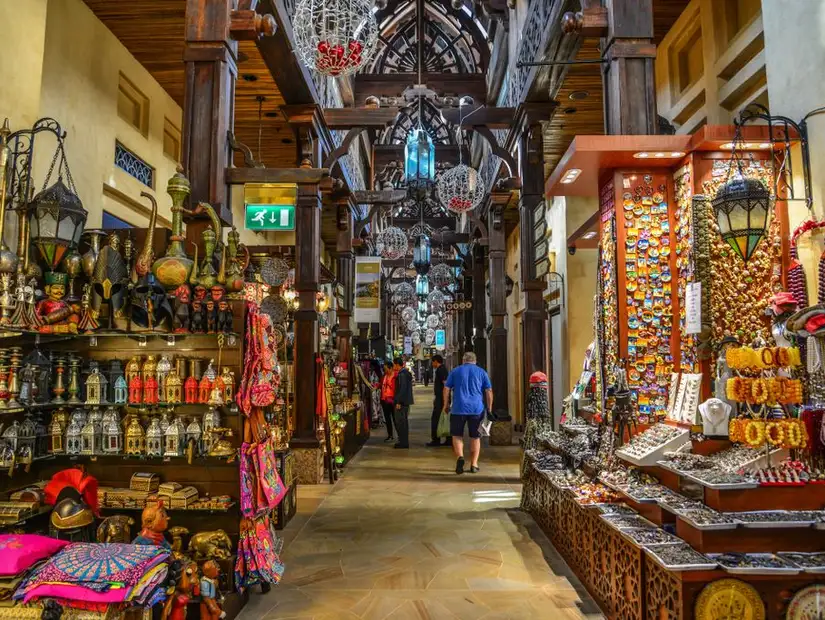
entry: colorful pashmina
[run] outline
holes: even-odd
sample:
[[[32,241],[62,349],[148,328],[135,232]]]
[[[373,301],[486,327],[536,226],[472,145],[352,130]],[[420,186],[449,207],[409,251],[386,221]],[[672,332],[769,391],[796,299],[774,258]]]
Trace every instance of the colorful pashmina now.
[[[281,578],[285,567],[281,562],[278,553],[280,542],[274,532],[268,515],[255,519],[242,519],[241,528],[235,571],[237,588],[242,591],[249,586],[261,583],[277,584]]]

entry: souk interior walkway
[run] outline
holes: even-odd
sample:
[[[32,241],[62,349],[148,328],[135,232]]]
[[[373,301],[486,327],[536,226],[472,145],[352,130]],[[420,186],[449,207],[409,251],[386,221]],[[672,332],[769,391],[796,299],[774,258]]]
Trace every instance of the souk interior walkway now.
[[[253,592],[241,620],[470,620],[602,618],[598,608],[530,517],[520,511],[519,450],[517,446],[482,449],[479,474],[454,474],[454,459],[450,448],[426,448],[433,389],[420,386],[415,389],[416,404],[411,411],[411,450],[394,450],[391,443],[384,443],[385,429],[378,429],[335,485],[299,486],[299,512],[285,531],[284,562],[287,568],[283,581],[266,596]]]

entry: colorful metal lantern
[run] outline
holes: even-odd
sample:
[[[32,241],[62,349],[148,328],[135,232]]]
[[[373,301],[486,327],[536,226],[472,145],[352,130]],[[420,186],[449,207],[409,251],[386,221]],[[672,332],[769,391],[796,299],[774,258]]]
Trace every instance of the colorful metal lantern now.
[[[759,179],[745,177],[738,169],[719,189],[711,202],[722,239],[746,262],[750,259],[759,242],[763,238],[767,227],[771,201],[770,191]]]
[[[152,418],[146,432],[145,438],[146,442],[146,455],[150,457],[159,457],[163,455],[163,441],[164,433],[160,426],[160,422],[158,418]]]
[[[435,178],[435,150],[432,140],[428,134],[421,126],[410,131],[405,148],[405,173],[408,184],[413,187],[425,186],[433,182]]]
[[[172,363],[168,356],[162,354],[161,359],[157,362],[156,372],[158,391],[158,396],[159,402],[165,402],[165,386],[166,380],[173,367]]]
[[[141,378],[139,375],[135,375],[130,380],[128,388],[128,400],[129,404],[139,404],[142,402],[143,392],[143,383]]]
[[[114,403],[120,405],[126,404],[128,400],[128,386],[124,375],[119,375],[114,383]]]
[[[138,356],[134,356],[128,363],[125,370],[125,374],[127,385],[130,385],[132,380],[135,376],[139,376],[141,371],[141,358]]]
[[[372,55],[375,49],[378,36],[378,27],[371,0],[300,0],[296,5],[292,25],[297,53],[306,66],[323,75],[332,76],[348,75],[357,71]]]
[[[123,434],[119,421],[110,419],[103,423],[103,453],[108,454],[118,454],[122,452],[123,448]]]
[[[416,277],[416,285],[415,292],[419,299],[426,298],[430,291],[429,282],[429,278],[425,275],[420,275]]]
[[[204,447],[202,443],[202,436],[203,434],[199,420],[195,416],[186,428],[185,435],[185,440],[188,445],[192,441],[196,453],[200,454],[204,451]]]
[[[81,437],[82,429],[79,418],[75,417],[74,416],[66,431],[66,453],[70,455],[78,455],[81,453],[82,443]]]
[[[143,388],[143,403],[147,405],[158,405],[158,381],[154,376],[150,376],[144,381]]]
[[[99,372],[99,368],[95,365],[86,381],[86,403],[92,405],[107,404],[106,391],[108,382],[103,374]]]
[[[149,355],[142,365],[141,370],[141,377],[144,383],[146,382],[147,378],[151,376],[157,378],[157,362],[155,356]]]
[[[63,454],[65,450],[64,436],[66,432],[66,427],[68,420],[68,412],[64,409],[58,409],[52,413],[52,418],[47,430],[49,438],[49,447],[48,452],[54,454]]]
[[[126,430],[125,450],[127,455],[134,456],[141,456],[146,450],[146,436],[143,428],[139,421],[138,416],[132,415]]]
[[[80,432],[81,442],[80,454],[87,455],[96,455],[101,453],[102,449],[102,429],[99,423],[90,417]]]
[[[221,377],[223,384],[223,398],[224,404],[233,402],[235,394],[235,388],[234,384],[235,382],[234,375],[228,367],[223,367]]]
[[[76,193],[59,178],[56,183],[37,194],[29,204],[27,216],[29,221],[30,239],[40,252],[50,271],[54,271],[69,251],[77,247],[88,215]],[[69,176],[70,185],[73,185]]]
[[[213,383],[209,378],[206,373],[204,373],[198,385],[198,393],[197,402],[200,404],[207,404],[209,401]]]
[[[413,253],[413,265],[419,276],[425,275],[429,272],[431,265],[431,245],[429,237],[425,234],[421,233],[416,240]]]
[[[198,382],[193,373],[186,380],[184,384],[185,403],[190,404],[198,404]]]
[[[180,419],[175,419],[166,430],[164,440],[165,447],[164,454],[165,457],[178,457],[183,455],[184,451],[183,443],[185,435],[185,429]]]
[[[164,390],[164,401],[169,404],[179,404],[183,402],[183,383],[179,374],[178,373],[176,368],[172,368],[166,378]]]

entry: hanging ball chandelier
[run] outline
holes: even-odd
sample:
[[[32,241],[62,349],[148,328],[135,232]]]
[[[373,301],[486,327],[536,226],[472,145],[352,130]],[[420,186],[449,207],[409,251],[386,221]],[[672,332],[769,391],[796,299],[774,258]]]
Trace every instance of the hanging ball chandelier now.
[[[414,331],[411,336],[412,342],[415,346],[421,343],[421,335],[419,331]]]
[[[393,301],[396,303],[406,303],[413,302],[416,298],[416,291],[412,284],[406,282],[402,282],[395,287],[395,288],[392,292]]]
[[[428,296],[427,300],[430,305],[432,309],[438,309],[443,308],[446,298],[444,294],[440,291],[436,289],[431,292]]]
[[[434,314],[430,314],[426,320],[426,326],[431,329],[435,329],[439,327],[440,320],[438,315]]]
[[[407,255],[408,245],[408,240],[406,235],[402,229],[394,226],[388,226],[377,235],[377,247],[380,257],[391,260],[402,258]]]
[[[401,312],[401,317],[404,322],[407,323],[415,319],[416,311],[412,306],[405,306]]]
[[[370,0],[299,0],[295,8],[295,13],[292,25],[295,37],[297,53],[306,66],[324,75],[333,76],[347,75],[355,72],[373,55],[378,35],[378,26]]]
[[[433,283],[439,288],[449,286],[453,281],[454,277],[451,268],[445,263],[438,263],[431,268],[429,276]]]
[[[426,344],[428,345],[432,345],[435,339],[435,330],[433,329],[427,329],[425,336]]]
[[[484,191],[483,184],[476,170],[463,164],[459,164],[441,174],[436,184],[436,193],[439,200],[448,210],[457,213],[463,213],[471,210],[480,205],[484,197]]]

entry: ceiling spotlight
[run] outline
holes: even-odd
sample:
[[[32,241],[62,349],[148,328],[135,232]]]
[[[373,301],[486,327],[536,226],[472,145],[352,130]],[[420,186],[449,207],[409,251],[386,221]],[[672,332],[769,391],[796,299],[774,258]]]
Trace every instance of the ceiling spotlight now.
[[[594,231],[589,231],[582,236],[582,238],[587,240],[595,238],[598,234]]]
[[[258,81],[258,77],[256,75],[252,74],[242,74],[241,78],[245,81],[250,82],[254,82]]]
[[[561,180],[561,183],[565,184],[569,184],[574,182],[578,177],[581,173],[581,169],[575,169],[575,168],[567,171]]]
[[[634,154],[634,158],[640,159],[657,158],[655,159],[672,158],[678,158],[683,156],[686,154],[683,152],[675,152],[638,152]]]
[[[646,152],[640,152],[635,154],[634,153],[634,158],[645,159],[650,157],[650,154]]]
[[[577,90],[572,92],[567,96],[571,100],[581,100],[585,99],[589,96],[589,92],[584,90]]]
[[[578,110],[574,107],[568,107],[564,109],[564,113],[569,115],[571,114],[575,114],[577,111]]]

